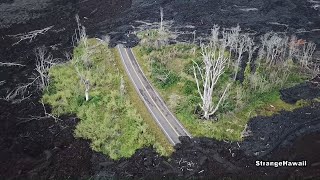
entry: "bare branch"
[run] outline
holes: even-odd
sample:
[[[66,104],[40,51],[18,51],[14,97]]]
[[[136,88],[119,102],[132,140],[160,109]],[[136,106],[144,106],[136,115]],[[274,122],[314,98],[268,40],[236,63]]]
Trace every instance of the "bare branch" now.
[[[11,101],[13,103],[21,102],[31,97],[31,94],[29,90],[32,86],[36,86],[36,90],[40,90],[42,91],[46,89],[48,87],[49,83],[49,69],[53,66],[57,64],[57,60],[52,58],[54,57],[51,54],[47,53],[46,49],[44,47],[40,47],[40,48],[35,49],[36,59],[36,65],[35,72],[33,78],[31,78],[32,81],[25,84],[20,85],[14,89],[9,92],[3,99],[7,101]],[[16,97],[20,96],[21,98],[19,99]]]
[[[301,61],[300,61],[303,67],[308,68],[309,68],[309,66],[312,62],[312,56],[316,48],[316,44],[312,42],[308,42],[310,43],[305,43],[303,47]]]
[[[288,45],[289,38],[285,36],[285,37],[279,35],[279,34],[271,32],[264,35],[261,39],[262,47],[261,51],[266,51],[263,53],[261,53],[261,59],[264,58],[266,59],[266,63],[268,63],[270,68],[272,64],[273,65],[285,62],[287,57],[286,53]]]
[[[39,81],[37,82],[38,88],[39,89],[44,90],[48,87],[50,78],[49,77],[49,71],[51,67],[57,64],[56,59],[53,58],[52,54],[48,53],[45,47],[40,47],[36,49],[35,48],[36,60],[36,67],[35,69],[39,77]]]
[[[240,64],[243,54],[247,49],[247,45],[248,39],[249,38],[248,34],[240,34],[238,38],[237,47],[238,47],[236,51],[238,54],[238,55],[235,66],[234,80],[236,80],[236,79],[238,72],[238,71]]]
[[[43,107],[44,112],[44,116],[30,116],[30,118],[18,118],[22,120],[24,120],[19,122],[15,125],[18,125],[29,122],[35,120],[42,120],[50,118],[52,118],[56,121],[54,122],[62,121],[62,120],[51,114],[46,111],[43,101],[41,101],[41,103]]]
[[[163,12],[163,8],[161,6],[160,8],[160,19],[161,17],[160,23],[159,32],[163,32],[164,31],[163,22],[164,16]]]
[[[8,67],[13,66],[22,66],[20,67],[24,66],[26,66],[18,63],[8,63],[0,62],[0,66],[10,66]]]
[[[34,84],[39,78],[39,76],[35,78],[34,77],[33,81],[19,86],[7,94],[6,97],[2,98],[5,99],[7,101],[13,101],[18,95],[22,95],[20,96],[24,97],[24,95],[27,91],[27,89],[33,85],[34,85]]]
[[[12,37],[18,39],[19,39],[15,44],[14,42],[13,46],[18,44],[23,41],[28,40],[30,41],[28,42],[32,42],[35,38],[41,34],[45,34],[48,31],[54,27],[55,26],[51,26],[40,30],[36,30],[25,33],[18,34],[14,35],[9,35],[7,36]]]

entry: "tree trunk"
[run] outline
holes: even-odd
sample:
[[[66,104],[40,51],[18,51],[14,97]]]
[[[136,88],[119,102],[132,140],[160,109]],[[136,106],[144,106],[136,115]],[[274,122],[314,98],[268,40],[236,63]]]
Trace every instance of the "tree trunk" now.
[[[87,102],[89,99],[89,91],[87,89],[85,92],[85,98]]]

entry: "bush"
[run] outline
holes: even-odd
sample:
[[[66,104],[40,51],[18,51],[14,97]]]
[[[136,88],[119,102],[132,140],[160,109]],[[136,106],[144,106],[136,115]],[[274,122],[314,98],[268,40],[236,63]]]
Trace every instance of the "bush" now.
[[[175,84],[179,81],[179,76],[178,76],[173,72],[167,69],[167,67],[159,62],[155,61],[154,61],[152,65],[152,75],[158,86],[164,89],[167,88],[168,88]]]
[[[196,83],[190,80],[186,80],[184,84],[184,86],[183,93],[186,95],[195,94],[197,93],[196,89],[197,91],[197,87]]]

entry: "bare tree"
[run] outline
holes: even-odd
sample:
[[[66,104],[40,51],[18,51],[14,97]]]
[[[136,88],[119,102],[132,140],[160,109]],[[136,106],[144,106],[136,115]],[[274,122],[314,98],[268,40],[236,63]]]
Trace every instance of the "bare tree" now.
[[[237,45],[238,43],[237,48],[237,50],[236,50],[238,54],[238,56],[236,60],[235,67],[234,79],[235,81],[238,73],[238,72],[241,60],[244,52],[246,51],[247,47],[247,39],[249,38],[248,34],[240,34],[238,40]]]
[[[32,77],[30,82],[23,84],[20,85],[14,89],[9,92],[3,99],[14,102],[20,102],[30,97],[31,95],[29,87],[36,87],[35,91],[39,90],[43,91],[44,90],[48,87],[49,83],[49,69],[53,66],[57,64],[58,64],[57,59],[54,59],[52,55],[46,51],[45,47],[40,47],[35,49],[36,61],[36,65],[35,72]],[[8,65],[17,66],[25,66],[19,64],[12,63]],[[17,99],[17,95],[21,97],[21,99]]]
[[[309,43],[304,43],[302,51],[301,63],[304,68],[309,68],[309,66],[312,62],[312,56],[316,48],[316,44],[312,42],[307,42]]]
[[[247,44],[246,48],[247,46],[247,51],[249,56],[248,57],[248,62],[250,63],[252,62],[253,54],[259,47],[259,46],[255,44],[254,39],[255,38],[251,38],[249,35],[247,38],[246,46]]]
[[[194,73],[194,77],[196,81],[198,92],[202,100],[202,104],[200,106],[204,114],[203,117],[208,120],[218,109],[225,97],[230,84],[226,87],[218,103],[214,105],[212,100],[213,96],[213,91],[216,84],[220,76],[223,74],[227,59],[224,55],[224,49],[220,48],[218,40],[215,38],[216,28],[213,33],[214,35],[212,40],[209,45],[201,44],[201,49],[202,59],[204,64],[204,68],[201,68],[195,61],[193,68]]]
[[[38,89],[44,90],[48,87],[50,78],[49,77],[49,71],[51,67],[57,64],[56,59],[53,58],[52,54],[48,53],[45,47],[40,47],[36,49],[35,48],[36,60],[36,67],[35,69],[39,78],[38,79],[37,83],[38,87]]]
[[[298,41],[296,36],[294,35],[292,36],[291,37],[289,43],[288,59],[292,60],[295,57],[299,54],[299,44],[296,42]]]
[[[289,38],[285,36],[286,37],[282,37],[276,33],[271,32],[266,34],[261,38],[262,48],[263,49],[260,50],[265,51],[262,55],[264,55],[267,64],[269,64],[269,67],[278,63],[283,63],[285,62],[287,57],[286,53],[288,46],[288,42]],[[263,57],[264,56],[260,57],[263,58]]]
[[[90,69],[91,65],[89,49],[88,40],[85,27],[81,25],[80,20],[78,15],[76,15],[77,28],[75,32],[74,39],[73,37],[74,47],[77,43],[77,45],[82,45],[82,54],[78,57],[75,58],[75,68],[78,75],[80,79],[80,84],[83,84],[85,88],[85,101],[89,101],[90,82],[89,75],[88,76]]]
[[[88,101],[89,101],[89,94],[90,86],[90,82],[89,77],[88,79],[85,75],[85,72],[81,71],[83,72],[80,71],[78,67],[75,67],[77,73],[80,78],[80,83],[84,85],[85,89],[85,100]]]
[[[234,52],[237,54],[239,38],[240,36],[241,29],[239,25],[235,26],[237,27],[232,27],[230,31],[228,32],[227,37],[228,46],[230,47],[230,57],[233,51]]]

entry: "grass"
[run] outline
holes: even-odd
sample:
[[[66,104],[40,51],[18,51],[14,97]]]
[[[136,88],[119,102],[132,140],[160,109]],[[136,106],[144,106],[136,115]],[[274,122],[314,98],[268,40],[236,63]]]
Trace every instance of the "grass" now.
[[[152,146],[162,155],[168,155],[173,151],[171,146],[166,141],[164,136],[152,121],[150,116],[138,99],[127,77],[124,75],[124,81],[126,93],[122,94],[120,91],[120,86],[124,72],[119,63],[119,58],[114,50],[110,49],[104,44],[94,39],[89,39],[87,48],[82,44],[75,48],[73,59],[69,62],[53,67],[49,73],[51,80],[50,86],[43,96],[42,100],[46,103],[52,105],[52,113],[57,116],[65,114],[74,114],[81,120],[76,127],[75,132],[75,136],[90,140],[92,149],[110,156],[113,159],[118,159],[124,157],[129,157],[133,155],[137,149]],[[90,80],[90,97],[89,101],[85,101],[84,95],[85,89],[83,84],[81,83],[75,67],[76,67]],[[90,63],[85,64],[81,60],[87,52]]]
[[[177,44],[155,47],[142,43],[133,49],[138,61],[145,73],[154,85],[157,90],[177,117],[193,136],[200,137],[209,137],[222,140],[238,141],[242,139],[241,134],[250,118],[257,116],[270,116],[283,111],[289,111],[310,104],[305,101],[300,101],[295,104],[287,104],[280,99],[279,90],[284,87],[289,87],[300,82],[304,81],[306,77],[301,75],[294,65],[290,70],[287,79],[280,79],[288,72],[277,69],[269,71],[271,69],[264,68],[263,64],[258,72],[254,74],[247,70],[245,83],[241,84],[238,82],[232,84],[225,101],[220,108],[217,114],[217,121],[208,121],[201,119],[197,112],[199,111],[198,105],[201,100],[198,94],[197,89],[193,75],[192,64],[192,60],[197,61],[201,61],[200,49],[197,46],[188,44]],[[232,69],[226,69],[226,71],[221,77],[215,90],[217,96],[212,100],[217,102],[219,97],[232,76]],[[175,75],[175,79],[165,86],[159,81],[158,76],[159,67]],[[262,81],[256,87],[252,87],[253,81]]]

